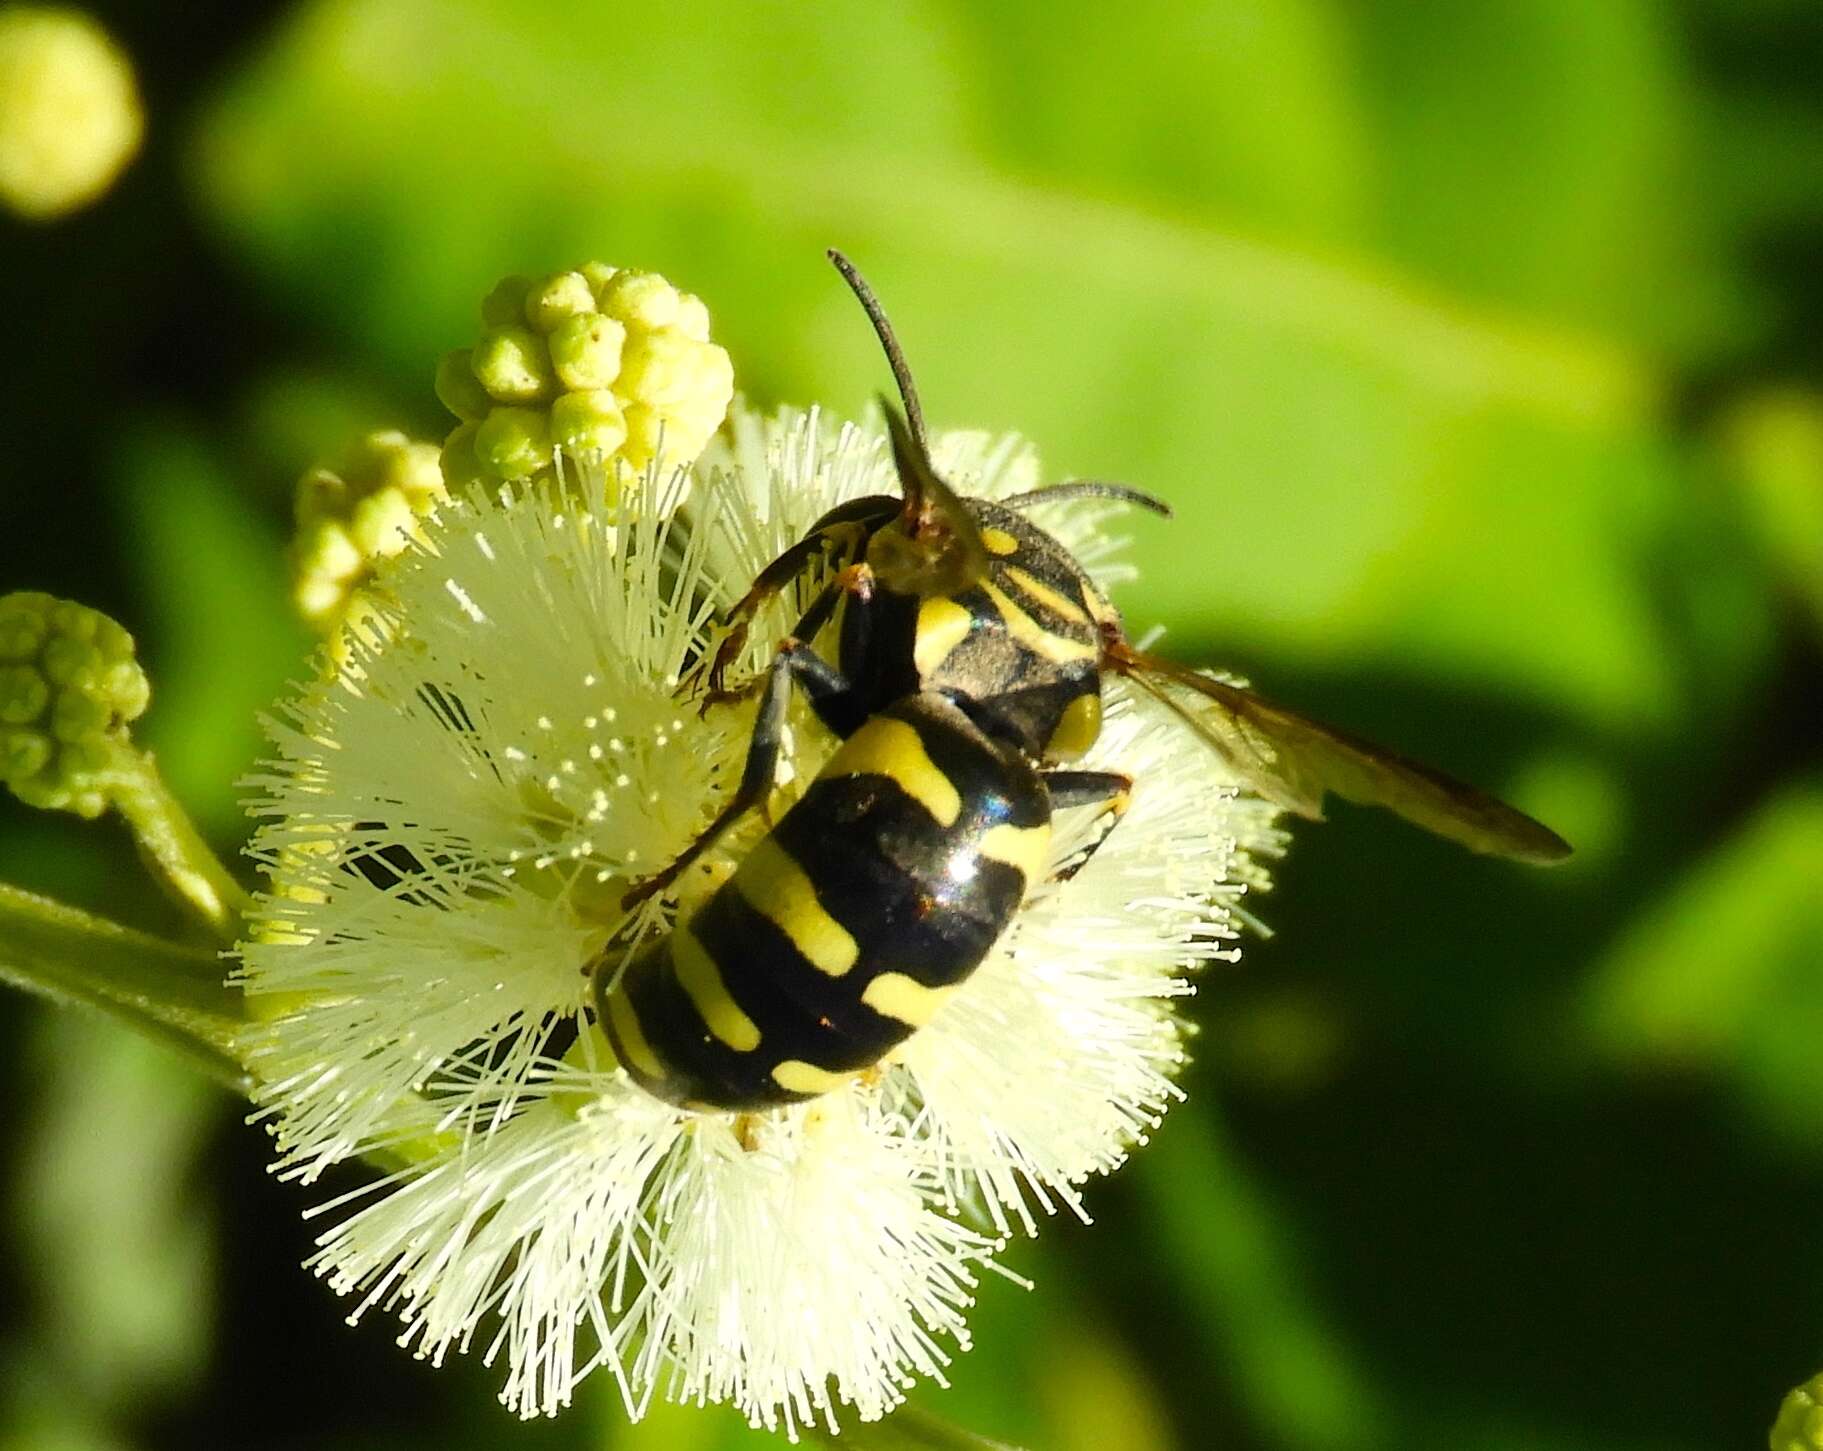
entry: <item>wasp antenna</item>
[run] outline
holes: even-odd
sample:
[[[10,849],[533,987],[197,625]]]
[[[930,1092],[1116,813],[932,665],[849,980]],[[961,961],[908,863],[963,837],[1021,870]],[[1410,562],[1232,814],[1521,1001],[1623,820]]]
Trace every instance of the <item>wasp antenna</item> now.
[[[909,521],[921,517],[929,510],[932,500],[929,485],[936,480],[923,439],[915,434],[905,414],[883,393],[876,397],[886,422],[894,460],[904,499],[904,515]]]
[[[921,406],[909,368],[895,334],[875,293],[850,260],[839,249],[829,248],[826,255],[848,283],[864,310],[886,355],[903,403],[905,420],[921,451],[926,448],[927,438]]]
[[[1077,480],[1044,487],[995,501],[1004,508],[1022,509],[1031,505],[1081,498],[1105,498],[1139,507],[1165,518],[1172,518],[1174,512],[1169,504],[1153,495],[1128,485],[1101,480]]]

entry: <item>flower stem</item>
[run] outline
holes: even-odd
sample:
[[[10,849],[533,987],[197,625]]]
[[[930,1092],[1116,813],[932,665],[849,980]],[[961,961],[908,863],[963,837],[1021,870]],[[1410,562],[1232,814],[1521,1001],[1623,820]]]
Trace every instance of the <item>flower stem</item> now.
[[[1017,1446],[985,1437],[949,1422],[915,1405],[904,1405],[881,1421],[852,1425],[836,1436],[819,1424],[806,1428],[817,1440],[840,1451],[1021,1451]]]
[[[231,876],[159,775],[150,752],[123,751],[119,774],[113,784],[112,801],[130,825],[143,856],[162,886],[184,905],[195,911],[220,938],[227,942],[235,941],[239,921],[251,906],[251,896]]]
[[[221,963],[215,953],[162,940],[11,886],[0,884],[0,981],[61,1003],[96,1008],[177,1049],[216,1079],[244,1095],[250,1081],[238,1055],[242,994],[224,982]]]

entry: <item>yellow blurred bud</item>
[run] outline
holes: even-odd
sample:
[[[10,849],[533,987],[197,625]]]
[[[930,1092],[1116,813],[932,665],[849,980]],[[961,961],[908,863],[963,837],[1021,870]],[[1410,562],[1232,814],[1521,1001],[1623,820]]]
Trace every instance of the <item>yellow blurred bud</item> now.
[[[41,220],[63,215],[92,201],[110,185],[138,149],[143,133],[143,115],[130,60],[94,20],[75,10],[29,6],[0,6],[0,202],[24,217]]]

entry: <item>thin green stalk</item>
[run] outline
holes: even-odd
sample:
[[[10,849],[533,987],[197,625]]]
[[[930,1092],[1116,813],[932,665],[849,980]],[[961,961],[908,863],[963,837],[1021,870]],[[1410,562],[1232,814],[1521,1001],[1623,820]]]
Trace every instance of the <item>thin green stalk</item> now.
[[[77,1004],[100,1010],[177,1049],[212,1076],[244,1096],[251,1083],[236,1051],[243,1020],[242,994],[225,983],[223,964],[215,953],[162,940],[15,887],[0,885],[0,981],[64,1004]]]
[[[123,750],[120,774],[111,791],[112,801],[130,826],[144,858],[163,887],[181,903],[196,912],[224,942],[234,942],[239,922],[252,905],[251,898],[216,856],[159,775],[150,752]]]

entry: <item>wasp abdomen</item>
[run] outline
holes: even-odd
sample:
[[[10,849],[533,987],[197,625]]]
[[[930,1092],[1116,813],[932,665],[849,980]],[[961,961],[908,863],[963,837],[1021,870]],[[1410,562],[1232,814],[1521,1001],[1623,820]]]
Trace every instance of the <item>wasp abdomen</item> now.
[[[606,971],[598,975],[598,1011],[620,1061],[643,1087],[671,1102],[741,1110],[815,1096],[871,1065],[933,1016],[947,992],[975,969],[1008,925],[1049,853],[1049,801],[1035,769],[1018,751],[986,737],[946,696],[926,694],[906,698],[863,723],[829,761],[802,797],[694,915],[628,964],[610,993]]]

